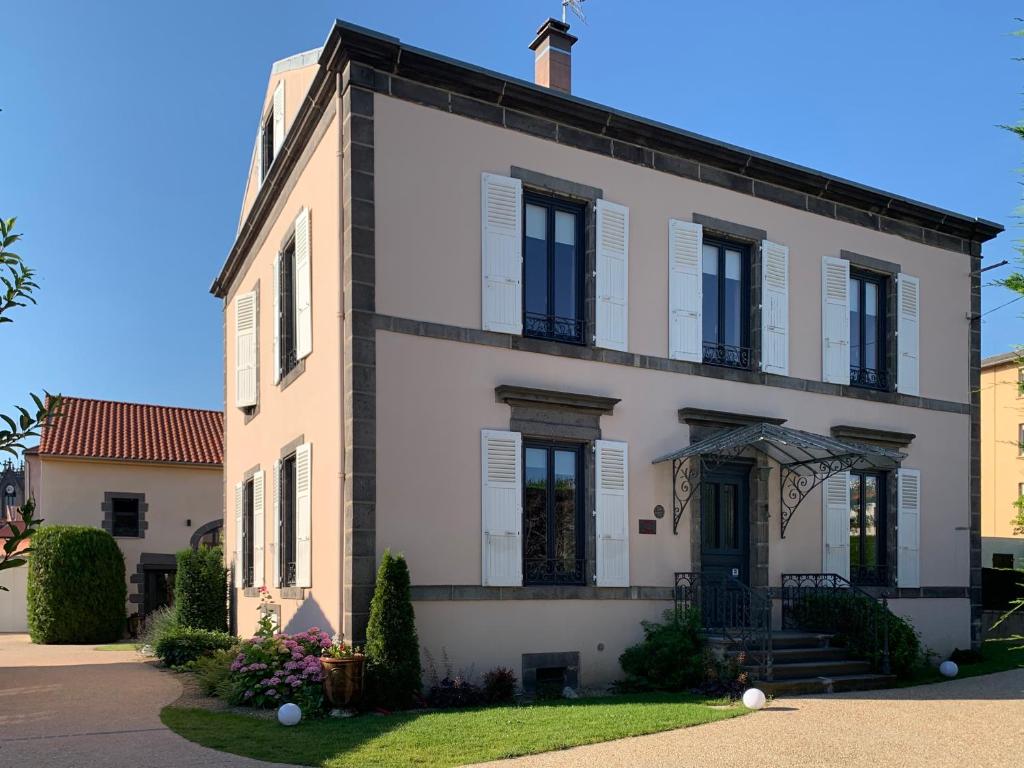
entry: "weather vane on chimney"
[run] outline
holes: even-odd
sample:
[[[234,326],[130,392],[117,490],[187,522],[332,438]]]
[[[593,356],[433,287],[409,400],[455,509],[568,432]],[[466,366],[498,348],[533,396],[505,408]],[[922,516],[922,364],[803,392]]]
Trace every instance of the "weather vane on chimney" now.
[[[582,10],[582,3],[586,0],[562,0],[562,22],[563,24],[567,23],[567,8],[572,10],[575,15],[584,23],[587,22]]]

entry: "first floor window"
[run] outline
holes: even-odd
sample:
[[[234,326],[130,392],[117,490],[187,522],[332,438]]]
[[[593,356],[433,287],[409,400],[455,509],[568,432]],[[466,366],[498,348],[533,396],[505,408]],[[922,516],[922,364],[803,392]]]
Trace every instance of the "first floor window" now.
[[[703,363],[740,368],[750,368],[749,329],[749,250],[744,246],[704,238],[702,254],[702,283]]]
[[[130,498],[116,497],[111,500],[112,510],[112,536],[117,537],[137,537],[141,535],[140,527],[139,498]]]
[[[1024,456],[1024,424],[1019,424],[1018,429],[1018,452],[1020,456]]]
[[[852,583],[883,585],[888,584],[887,551],[887,512],[885,475],[881,473],[851,472],[849,476],[850,492],[850,579]]]
[[[584,263],[583,234],[584,206],[563,200],[529,193],[524,195],[523,298],[524,307],[523,330],[525,335],[578,343],[583,343],[583,283]]]
[[[278,287],[278,310],[279,358],[277,362],[280,376],[284,377],[297,365],[296,322],[295,259],[295,242],[293,238],[281,254],[279,264]]]
[[[585,539],[582,494],[582,451],[580,446],[528,442],[524,444],[525,461],[523,519],[523,571],[525,584],[585,584]]]
[[[886,355],[886,329],[885,304],[886,283],[884,277],[870,273],[851,270],[849,285],[850,317],[850,384],[884,390],[889,388]]]
[[[281,462],[279,482],[280,494],[280,524],[279,538],[280,542],[279,563],[281,586],[292,587],[296,585],[296,456],[293,454]]]
[[[255,562],[254,541],[254,479],[250,477],[244,482],[242,499],[243,507],[242,524],[242,566],[243,570],[242,587],[254,587],[254,566]]]

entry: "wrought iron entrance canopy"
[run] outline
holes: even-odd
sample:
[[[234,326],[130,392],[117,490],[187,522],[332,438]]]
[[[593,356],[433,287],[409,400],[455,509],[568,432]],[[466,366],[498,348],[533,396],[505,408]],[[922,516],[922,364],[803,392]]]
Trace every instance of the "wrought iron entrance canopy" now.
[[[780,466],[781,536],[785,537],[786,529],[797,507],[812,490],[834,474],[854,469],[869,470],[888,470],[897,468],[905,455],[896,451],[871,445],[847,441],[769,423],[757,423],[719,433],[674,452],[655,459],[652,463],[672,462],[673,488],[673,532],[678,534],[678,524],[696,491],[700,488],[702,474],[742,455],[748,449],[760,452]]]

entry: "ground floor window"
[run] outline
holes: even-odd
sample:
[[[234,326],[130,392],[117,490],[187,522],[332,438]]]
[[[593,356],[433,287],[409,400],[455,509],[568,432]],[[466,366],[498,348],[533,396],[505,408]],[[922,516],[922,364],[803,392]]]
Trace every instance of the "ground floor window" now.
[[[585,527],[583,513],[583,475],[581,446],[533,442],[525,442],[525,470],[523,513],[523,571],[525,584],[585,584]]]
[[[850,578],[852,583],[882,585],[888,584],[887,539],[887,493],[884,473],[851,472],[849,476],[850,492]]]
[[[297,574],[296,567],[296,456],[293,454],[281,461],[279,482],[280,494],[280,516],[279,527],[280,542],[279,562],[281,586],[290,587],[295,586]]]
[[[254,479],[250,478],[244,483],[243,492],[243,510],[242,547],[243,587],[254,587]]]

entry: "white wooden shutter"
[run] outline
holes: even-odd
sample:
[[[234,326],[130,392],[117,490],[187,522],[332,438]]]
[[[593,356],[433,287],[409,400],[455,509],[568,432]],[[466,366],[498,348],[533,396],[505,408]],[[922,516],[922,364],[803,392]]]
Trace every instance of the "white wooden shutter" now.
[[[236,406],[241,408],[257,405],[257,376],[258,354],[257,331],[257,292],[242,293],[235,299],[235,342],[236,396]]]
[[[596,582],[598,586],[629,586],[629,547],[628,482],[628,445],[623,442],[599,440],[595,442],[596,492],[596,551],[597,565]]]
[[[838,258],[825,256],[822,261],[822,347],[823,381],[848,385],[850,381],[850,332],[849,323],[850,309],[849,286],[849,262]]]
[[[669,225],[669,358],[702,362],[702,270],[701,261],[703,233],[701,225],[670,218]]]
[[[520,180],[484,172],[482,176],[482,329],[520,335],[522,331],[522,186]]]
[[[788,376],[789,370],[789,301],[789,250],[787,246],[764,240],[762,244],[762,371]]]
[[[897,587],[920,587],[920,508],[921,486],[920,470],[912,469],[900,469],[897,474],[898,482],[898,521],[897,538],[898,542],[897,565]]]
[[[482,481],[482,583],[486,586],[522,586],[522,548],[521,539],[522,517],[522,435],[517,432],[481,430]]]
[[[256,175],[259,184],[262,184],[265,177],[263,164],[264,123],[261,118],[260,128],[257,132],[255,157],[256,156]],[[242,226],[240,221],[239,228]]]
[[[244,483],[237,483],[235,487],[235,523],[233,532],[235,548],[234,579],[236,588],[243,588],[243,550],[244,532],[243,513]]]
[[[254,573],[253,580],[253,586],[265,586],[265,516],[264,512],[265,494],[265,471],[259,470],[253,477],[253,569]]]
[[[307,208],[302,208],[295,221],[295,246],[294,281],[296,357],[301,360],[310,354],[312,349],[311,279],[311,254],[310,213]]]
[[[282,462],[278,460],[274,462],[273,475],[273,521],[271,531],[272,540],[270,550],[273,566],[272,574],[273,578],[272,584],[276,587],[281,587],[281,571],[280,566],[282,541],[281,532],[281,517],[280,513],[281,499],[281,476]]]
[[[624,206],[599,199],[596,206],[596,238],[597,242],[596,263],[596,346],[624,351],[628,349],[628,262],[629,240],[629,210]]]
[[[833,573],[849,580],[850,570],[850,517],[851,513],[849,479],[849,472],[841,472],[828,478],[822,485],[823,515],[823,536],[824,540],[823,569],[824,573]]]
[[[275,257],[273,268],[273,357],[272,362],[273,382],[276,386],[280,381],[281,374],[280,341],[281,309],[280,296],[281,292],[280,279],[282,254],[278,253]]]
[[[282,79],[275,89],[273,97],[273,146],[274,158],[276,159],[285,137],[285,116],[284,93],[284,82]]]
[[[920,386],[919,365],[920,292],[919,279],[906,274],[900,274],[898,278],[897,337],[898,362],[897,373],[897,391],[909,395],[919,395]]]
[[[311,587],[311,519],[312,515],[311,494],[311,443],[304,443],[296,448],[295,461],[295,514],[296,536],[296,587]]]

